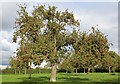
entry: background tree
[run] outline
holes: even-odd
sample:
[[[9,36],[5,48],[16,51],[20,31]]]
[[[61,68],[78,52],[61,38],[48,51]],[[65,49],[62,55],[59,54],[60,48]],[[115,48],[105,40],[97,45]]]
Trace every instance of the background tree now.
[[[10,57],[9,61],[11,68],[15,69],[14,70],[15,75],[17,72],[17,59],[16,61],[15,57]]]
[[[93,69],[95,66],[99,66],[99,68],[102,64],[102,60],[106,55],[107,53],[108,55],[109,45],[108,41],[105,35],[97,29],[96,30],[93,26],[91,32],[84,32],[80,33],[82,32],[76,32],[78,31],[74,30],[71,36],[72,37],[71,39],[72,43],[71,41],[75,54],[74,56],[76,56],[74,60],[76,62],[75,64],[81,65],[83,67],[88,69],[88,73],[89,73],[91,68]]]
[[[113,65],[112,64],[112,68],[111,66],[113,72],[115,72],[115,68],[116,70],[118,66],[118,60],[119,56],[116,52],[112,51],[109,51],[109,55],[111,56]]]
[[[23,59],[22,61],[21,57],[15,56],[17,57],[11,57],[9,63],[10,61],[10,65],[12,69],[13,68],[15,72],[16,75],[18,71],[19,74],[21,74],[21,72],[24,66]]]
[[[117,59],[117,63],[118,65],[116,70],[120,71],[120,55],[118,55]]]
[[[81,39],[79,34],[79,30],[77,31],[78,30],[73,30],[73,33],[70,35],[72,36],[71,41],[73,42],[71,42],[73,49],[73,53],[71,57],[72,66],[75,68],[75,72],[77,73],[77,68],[78,70],[81,64],[80,63],[81,56],[80,53],[80,49],[82,44],[81,43]]]
[[[78,69],[79,69],[81,64],[80,60],[81,60],[79,55],[77,54],[73,54],[70,58],[71,62],[70,60],[71,64],[71,65],[75,71],[75,73],[78,73]]]
[[[23,54],[20,56],[24,56],[28,57],[29,64],[29,68],[30,74],[29,78],[31,78],[31,64],[33,61],[34,54],[35,56],[36,54],[34,50],[34,45],[36,41],[38,36],[39,36],[40,32],[40,28],[43,27],[42,21],[43,20],[39,18],[34,14],[32,14],[32,16],[28,14],[28,12],[26,8],[26,6],[24,6],[20,5],[20,10],[16,12],[18,12],[18,16],[20,16],[16,19],[15,24],[16,24],[14,28],[17,30],[14,32],[13,38],[13,42],[17,42],[18,37],[20,39],[19,43],[20,47],[18,52],[22,50],[20,49],[24,49],[22,52],[19,52]],[[24,52],[25,49],[26,48],[29,50],[25,51]]]
[[[72,59],[72,54],[67,52],[65,57],[64,58],[61,62],[60,67],[60,69],[65,69],[66,71],[66,73],[71,72],[75,71],[74,70],[73,64],[71,63],[73,63],[71,57]]]
[[[87,46],[88,44],[89,48],[88,46],[89,49],[87,50],[91,50],[89,52],[91,56],[92,60],[91,58],[92,62],[91,66],[93,66],[91,67],[99,66],[100,68],[102,61],[108,53],[109,49],[109,45],[110,45],[108,42],[108,40],[106,36],[107,35],[105,35],[97,29],[96,31],[94,27],[92,27],[92,31],[89,35],[87,43],[88,42]]]
[[[72,65],[71,59],[69,57],[68,59],[64,59],[64,60],[60,66],[61,69],[65,69],[66,71],[66,73],[71,72],[73,72],[74,68]]]
[[[111,51],[109,51],[109,53],[104,59],[103,63],[103,67],[107,69],[109,72],[110,74],[111,71],[115,72],[115,70],[118,66],[118,57],[119,57],[115,52]]]

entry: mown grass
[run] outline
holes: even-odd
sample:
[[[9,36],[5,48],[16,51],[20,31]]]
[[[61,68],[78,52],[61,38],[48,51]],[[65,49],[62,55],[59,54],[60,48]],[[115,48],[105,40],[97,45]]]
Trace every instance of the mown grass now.
[[[57,73],[57,81],[55,82],[65,84],[65,83],[68,84],[76,84],[74,83],[80,84],[78,83],[82,84],[80,82],[84,83],[83,84],[87,83],[87,84],[91,82],[92,83],[97,83],[97,84],[101,82],[110,82],[107,84],[111,83],[112,84],[116,84],[114,83],[118,84],[119,80],[118,79],[119,74],[118,76],[119,73],[112,74],[106,73],[90,73],[89,75],[82,73],[76,73],[78,74],[72,73]],[[2,80],[3,84],[5,84],[7,82],[11,83],[13,82],[17,82],[21,84],[27,84],[25,83],[29,84],[30,82],[34,84],[35,82],[35,84],[40,83],[40,84],[42,83],[46,83],[44,84],[49,83],[47,84],[51,83],[49,82],[50,74],[48,73],[40,73],[38,74],[32,74],[32,79],[28,79],[29,74],[23,75],[25,74],[19,75],[10,74],[6,75],[2,75]]]

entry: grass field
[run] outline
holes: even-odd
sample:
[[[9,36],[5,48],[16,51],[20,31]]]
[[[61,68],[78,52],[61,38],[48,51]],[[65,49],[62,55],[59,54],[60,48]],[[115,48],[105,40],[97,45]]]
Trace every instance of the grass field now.
[[[116,81],[116,84],[118,84],[118,73],[113,74],[105,73],[90,73],[89,75],[82,73],[76,73],[78,74],[72,73],[57,73],[57,83],[59,83],[59,82],[63,84],[72,84],[76,83],[80,84],[78,83],[82,84],[79,82],[83,82],[83,84],[85,83],[92,82],[90,83],[101,82],[111,82],[111,84],[114,84]],[[12,75],[14,74],[6,75],[2,75],[2,82],[19,82],[21,84],[27,84],[24,82],[35,82],[32,84],[36,83],[35,84],[39,82],[39,83],[44,82],[42,83],[46,83],[50,84],[49,83],[50,74],[48,73],[41,73],[37,74],[32,74],[32,79],[28,79],[29,74],[25,75],[24,74],[20,75]]]

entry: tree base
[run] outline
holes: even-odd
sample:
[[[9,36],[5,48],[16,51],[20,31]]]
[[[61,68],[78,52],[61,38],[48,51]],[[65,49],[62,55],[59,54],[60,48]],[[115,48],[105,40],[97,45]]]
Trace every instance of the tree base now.
[[[53,65],[52,68],[51,73],[50,82],[56,82],[56,65]]]
[[[50,79],[50,82],[56,82],[56,80],[54,79]]]

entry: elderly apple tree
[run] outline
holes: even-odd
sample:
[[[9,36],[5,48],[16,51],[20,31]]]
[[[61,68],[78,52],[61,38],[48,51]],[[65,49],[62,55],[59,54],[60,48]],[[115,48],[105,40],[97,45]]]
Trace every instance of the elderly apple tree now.
[[[109,47],[110,45],[106,36],[101,32],[97,29],[97,31],[93,26],[91,32],[81,32],[77,29],[74,28],[78,28],[80,24],[79,21],[75,19],[73,13],[68,11],[67,8],[65,11],[61,11],[57,10],[57,7],[53,6],[38,5],[33,7],[34,8],[32,12],[27,11],[27,6],[20,5],[20,10],[16,12],[18,13],[18,17],[15,22],[15,28],[14,26],[15,31],[13,35],[13,42],[18,43],[19,47],[16,51],[16,57],[11,58],[10,63],[13,68],[14,68],[16,74],[16,70],[20,69],[24,69],[26,74],[26,69],[29,69],[29,78],[31,78],[31,67],[30,67],[32,63],[36,65],[40,65],[43,61],[44,60],[50,63],[51,67],[51,74],[50,79],[51,83],[56,81],[56,76],[57,68],[58,64],[61,64],[61,68],[62,66],[67,71],[72,70],[73,67],[76,71],[77,74],[77,69],[81,68],[81,67],[88,70],[89,74],[90,70],[96,67],[100,68],[103,67],[107,67],[108,70],[109,68],[109,72],[113,69],[117,67],[116,63],[117,63],[114,59],[113,55],[115,55],[113,53],[109,53]],[[66,27],[69,28],[73,29],[72,33],[68,33],[66,30]],[[113,62],[114,60],[114,63],[110,63]]]
[[[34,8],[32,12],[33,13],[29,13],[26,6],[20,5],[20,9],[21,10],[17,11],[18,15],[18,17],[15,22],[15,31],[13,37],[13,42],[18,42],[20,47],[17,50],[17,56],[18,56],[22,58],[26,58],[28,60],[23,62],[28,63],[28,66],[31,66],[31,63],[33,63],[36,65],[40,65],[40,63],[44,60],[45,60],[51,63],[51,68],[52,66],[50,81],[54,82],[55,80],[56,82],[56,69],[57,64],[59,64],[63,55],[61,55],[65,53],[65,46],[68,46],[68,42],[66,42],[66,40],[68,37],[67,33],[66,35],[66,31],[65,27],[73,28],[78,27],[80,23],[79,24],[78,20],[75,20],[73,13],[66,10],[62,12],[62,11],[57,10],[57,7],[53,6],[49,6],[47,7],[44,5],[36,6],[32,7]],[[30,74],[29,78],[31,78],[31,71]],[[18,40],[20,41],[17,41]]]

